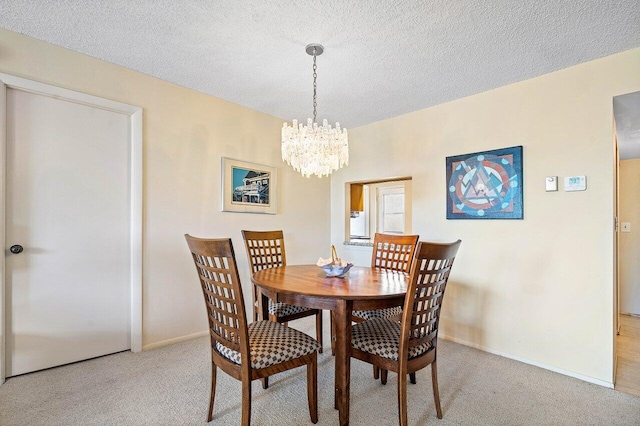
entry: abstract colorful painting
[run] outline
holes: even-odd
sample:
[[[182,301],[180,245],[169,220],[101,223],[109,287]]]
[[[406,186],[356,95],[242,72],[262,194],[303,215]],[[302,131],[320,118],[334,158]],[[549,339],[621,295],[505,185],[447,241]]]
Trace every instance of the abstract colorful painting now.
[[[523,219],[523,189],[522,146],[507,148],[456,156],[446,157],[447,209],[447,219]]]

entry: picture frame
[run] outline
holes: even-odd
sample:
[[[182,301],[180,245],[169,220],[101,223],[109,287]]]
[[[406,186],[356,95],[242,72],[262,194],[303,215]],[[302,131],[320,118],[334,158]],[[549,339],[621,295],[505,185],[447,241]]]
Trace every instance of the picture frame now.
[[[512,147],[446,157],[446,219],[523,219],[523,146]]]
[[[277,168],[265,165],[222,157],[222,211],[231,212],[268,214],[277,214]]]

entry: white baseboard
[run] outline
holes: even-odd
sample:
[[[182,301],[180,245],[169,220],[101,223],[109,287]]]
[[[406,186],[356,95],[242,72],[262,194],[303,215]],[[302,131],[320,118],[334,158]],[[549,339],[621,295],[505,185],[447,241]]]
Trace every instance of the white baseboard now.
[[[189,340],[200,337],[206,336],[210,335],[208,329],[207,331],[203,331],[187,335],[161,341],[145,345],[142,347],[143,351],[150,350],[169,345]]]
[[[443,339],[474,348],[479,350],[511,359],[531,365],[572,377],[591,383],[614,389],[614,383],[606,381],[577,373],[567,370],[548,365],[516,356],[487,348],[483,346],[445,335],[438,335]]]

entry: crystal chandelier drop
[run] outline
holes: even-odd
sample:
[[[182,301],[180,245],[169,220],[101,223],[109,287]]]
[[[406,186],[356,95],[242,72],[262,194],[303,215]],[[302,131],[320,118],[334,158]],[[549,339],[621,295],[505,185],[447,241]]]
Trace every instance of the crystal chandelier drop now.
[[[313,57],[313,120],[308,117],[306,126],[294,119],[291,126],[285,122],[282,129],[282,159],[305,177],[316,175],[320,177],[329,175],[343,166],[348,164],[348,137],[346,129],[342,129],[337,121],[334,129],[325,119],[320,127],[316,122],[317,110],[317,74],[316,57],[322,54],[324,50],[323,46],[316,44],[309,44],[306,48],[306,52]]]

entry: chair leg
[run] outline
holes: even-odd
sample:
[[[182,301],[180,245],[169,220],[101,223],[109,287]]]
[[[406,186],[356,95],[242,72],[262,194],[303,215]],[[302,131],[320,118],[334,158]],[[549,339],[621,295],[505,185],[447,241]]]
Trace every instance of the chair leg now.
[[[373,376],[374,380],[378,380],[379,378],[380,370],[377,366],[373,365]]]
[[[384,369],[381,369],[380,378],[381,376],[381,383],[382,385],[386,385],[387,383],[388,370]]]
[[[318,314],[316,316],[316,338],[320,346],[318,353],[322,353],[323,351],[322,346],[323,348],[323,311],[319,310]]]
[[[335,327],[333,319],[333,311],[330,311],[330,317],[331,343],[331,352],[332,356],[335,356],[335,342],[336,340]]]
[[[317,392],[317,355],[318,354],[314,353],[313,359],[307,366],[307,385],[308,401],[309,409],[311,420],[314,424],[318,422],[318,415]]]
[[[412,384],[416,384],[417,382],[416,378],[416,374],[417,373],[413,372],[409,374],[410,378],[410,383]]]
[[[252,285],[252,289],[253,305],[252,304],[253,310],[253,321],[255,322],[258,320],[259,316],[258,314],[259,310],[259,306],[257,288],[255,285]]]
[[[435,359],[431,365],[432,380],[432,384],[434,396],[434,400],[436,408],[437,416],[440,420],[443,417],[440,404],[438,385],[437,376],[437,364]]]
[[[254,311],[253,309],[254,315],[254,322],[261,320],[261,305],[259,300],[254,300]]]
[[[242,377],[242,418],[241,422],[242,426],[249,426],[251,417],[251,380],[247,377]]]
[[[407,408],[407,375],[399,372],[398,377],[398,405],[399,425],[404,426],[408,425]],[[383,372],[387,372],[384,369]]]
[[[217,366],[213,363],[212,362],[211,369],[212,367],[211,377],[211,381],[210,400],[207,419],[207,422],[210,422],[212,420],[213,408],[215,396]]]

